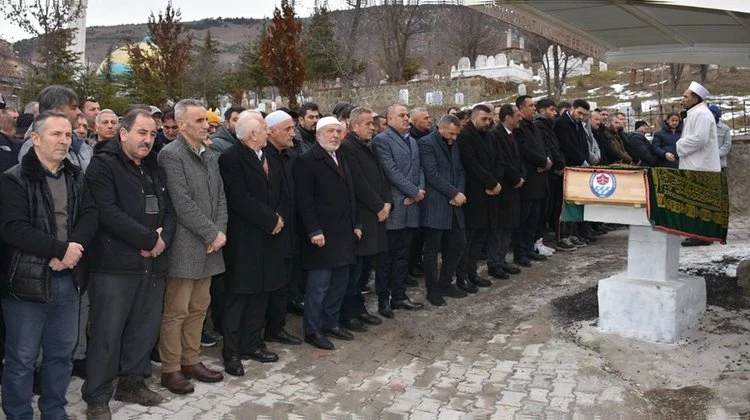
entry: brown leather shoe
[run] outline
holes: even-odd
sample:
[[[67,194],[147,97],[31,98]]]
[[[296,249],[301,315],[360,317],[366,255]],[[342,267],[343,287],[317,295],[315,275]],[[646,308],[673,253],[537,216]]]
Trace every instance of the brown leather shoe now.
[[[184,394],[191,393],[195,390],[193,386],[180,371],[175,371],[177,372],[163,373],[161,379],[161,385],[166,388],[171,392],[175,394]]]
[[[202,362],[200,362],[194,365],[190,366],[181,365],[183,375],[187,378],[209,383],[218,382],[223,380],[223,376],[221,372],[217,371],[211,370],[205,367]]]

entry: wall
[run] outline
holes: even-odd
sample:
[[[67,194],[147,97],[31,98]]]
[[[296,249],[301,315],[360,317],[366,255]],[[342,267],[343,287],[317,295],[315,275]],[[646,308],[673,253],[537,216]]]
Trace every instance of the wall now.
[[[383,112],[387,106],[399,102],[399,89],[409,89],[409,108],[426,105],[425,100],[427,92],[443,91],[443,105],[446,109],[453,104],[455,93],[464,93],[464,106],[469,106],[473,104],[506,95],[514,89],[511,85],[482,77],[472,77],[452,80],[444,79],[355,87],[350,90],[351,102],[357,105],[371,108],[378,112]],[[341,100],[341,88],[330,88],[328,89],[311,89],[308,94],[309,99],[318,104],[323,113],[329,113],[335,104]]]
[[[747,218],[750,214],[750,135],[745,135],[741,136],[736,136],[733,140],[731,149],[728,157],[727,170],[729,182],[730,208],[730,218],[735,218],[740,217]]]

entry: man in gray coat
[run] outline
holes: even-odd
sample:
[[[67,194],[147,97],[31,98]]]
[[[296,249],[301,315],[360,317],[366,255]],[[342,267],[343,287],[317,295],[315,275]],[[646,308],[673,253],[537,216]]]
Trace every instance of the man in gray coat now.
[[[425,179],[420,163],[419,149],[416,140],[409,135],[409,115],[406,106],[395,104],[388,107],[387,114],[388,128],[373,139],[373,146],[386,176],[392,187],[393,207],[387,223],[388,252],[380,255],[376,264],[376,288],[378,295],[378,311],[383,317],[394,318],[393,309],[405,309],[414,310],[424,308],[421,303],[411,301],[406,294],[405,282],[408,268],[408,254],[414,230],[419,227],[419,202],[425,198]]]
[[[169,265],[167,274],[159,349],[162,365],[162,385],[177,395],[193,392],[193,386],[187,379],[193,379],[204,382],[217,382],[223,379],[222,373],[205,368],[200,359],[200,343],[202,327],[210,300],[209,290],[212,276],[222,273],[225,269],[222,248],[226,242],[227,206],[216,156],[201,142],[207,138],[207,111],[199,101],[192,99],[184,99],[175,106],[175,116],[180,132],[177,139],[164,147],[157,158],[167,177],[167,187],[177,218],[177,226],[172,246],[168,251]]]

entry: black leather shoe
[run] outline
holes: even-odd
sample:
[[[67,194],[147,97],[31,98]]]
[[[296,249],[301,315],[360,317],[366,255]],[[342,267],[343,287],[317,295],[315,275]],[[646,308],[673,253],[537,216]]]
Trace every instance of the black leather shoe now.
[[[240,357],[233,356],[224,359],[225,372],[233,376],[244,376],[244,369]]]
[[[472,283],[464,280],[457,280],[456,286],[461,290],[462,290],[467,293],[474,294],[478,292],[479,288]]]
[[[439,295],[428,295],[426,298],[430,304],[431,303],[434,306],[443,306],[447,305],[447,303],[443,297]]]
[[[382,324],[382,320],[378,317],[371,314],[367,312],[361,314],[357,317],[358,319],[366,324],[373,325],[378,325]]]
[[[335,348],[334,344],[329,340],[321,333],[313,333],[315,334],[305,335],[305,342],[314,346],[315,347],[325,350],[334,350]]]
[[[341,340],[350,341],[354,339],[354,335],[345,329],[339,326],[328,328],[323,328],[322,331],[326,336],[330,336]]]
[[[278,361],[279,358],[278,355],[272,352],[268,351],[264,348],[260,348],[249,354],[243,354],[242,357],[250,360],[254,360],[263,363],[269,363]]]
[[[342,326],[345,330],[349,330],[357,332],[364,332],[368,331],[368,326],[357,318],[353,318],[348,320],[342,321]]]
[[[528,258],[524,258],[522,259],[518,259],[514,260],[514,263],[520,266],[525,267],[530,267],[532,266],[531,262]]]
[[[287,302],[287,312],[290,313],[300,316],[304,316],[304,301],[299,299],[293,299]]]
[[[263,339],[267,342],[274,342],[287,345],[299,345],[303,342],[299,338],[290,334],[286,331],[283,328],[279,333],[275,334],[265,334]]]
[[[412,301],[408,298],[404,299],[398,300],[391,299],[391,308],[396,309],[419,310],[424,308],[424,305],[421,303]]]
[[[543,255],[538,254],[531,252],[528,257],[530,260],[537,261],[546,261],[547,259],[547,257]]]
[[[389,301],[379,301],[378,306],[378,313],[382,316],[386,318],[393,319],[394,317],[394,313],[390,305]]]
[[[441,295],[445,297],[458,298],[463,298],[467,296],[466,292],[461,290],[452,284],[446,287],[442,288],[441,289]]]
[[[501,267],[491,267],[489,268],[488,269],[488,274],[494,278],[496,279],[500,279],[504,280],[509,278],[509,274],[504,271]]]
[[[473,278],[469,278],[469,282],[479,287],[491,287],[492,284],[491,281],[485,278],[478,276],[477,276]]]
[[[518,274],[522,271],[517,267],[513,266],[506,262],[502,262],[501,264],[500,262],[500,267],[506,272],[510,274]]]

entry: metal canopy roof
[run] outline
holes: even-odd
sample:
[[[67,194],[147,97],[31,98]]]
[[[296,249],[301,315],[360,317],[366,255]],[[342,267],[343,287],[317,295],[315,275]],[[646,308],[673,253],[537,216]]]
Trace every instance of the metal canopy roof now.
[[[691,0],[673,1],[669,0],[653,1],[612,1],[590,0],[568,1],[532,0],[520,1],[484,0],[468,0],[467,5],[526,30],[537,34],[580,52],[609,63],[681,62],[695,64],[712,64],[742,66],[750,66],[750,0],[701,2]]]

